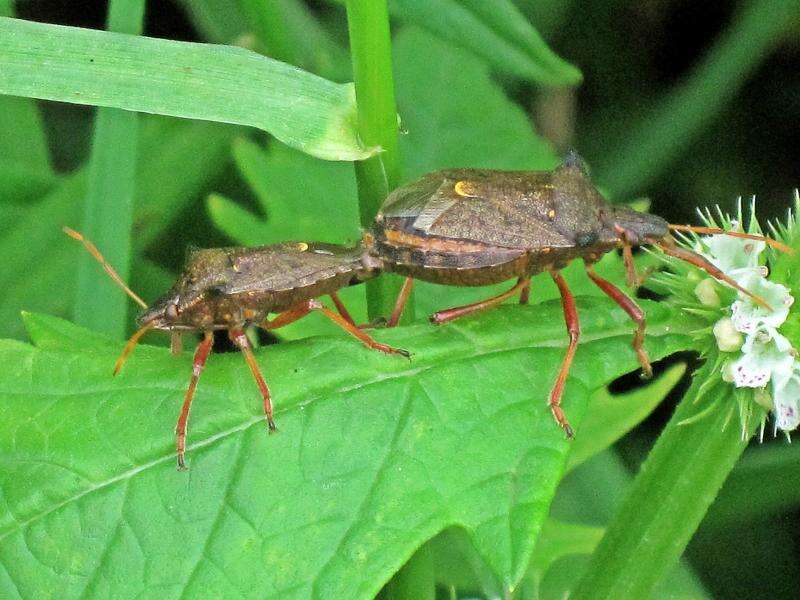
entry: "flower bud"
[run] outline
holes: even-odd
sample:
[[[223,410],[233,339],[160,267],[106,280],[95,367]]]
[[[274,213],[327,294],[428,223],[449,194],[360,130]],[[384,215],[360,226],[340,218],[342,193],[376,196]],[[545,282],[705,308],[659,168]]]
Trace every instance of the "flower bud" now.
[[[713,280],[709,278],[705,278],[698,283],[694,290],[695,295],[703,306],[714,307],[718,307],[722,304],[720,298],[716,290],[716,286]]]
[[[716,339],[719,350],[725,352],[733,352],[737,351],[742,347],[743,341],[743,336],[734,326],[733,322],[729,317],[725,317],[716,322],[713,328],[713,333]]]

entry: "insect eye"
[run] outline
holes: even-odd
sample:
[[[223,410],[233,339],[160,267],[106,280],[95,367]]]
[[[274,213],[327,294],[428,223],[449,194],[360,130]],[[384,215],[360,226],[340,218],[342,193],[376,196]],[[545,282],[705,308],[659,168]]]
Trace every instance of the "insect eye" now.
[[[166,317],[170,319],[177,319],[179,313],[177,305],[174,303],[172,303],[167,305],[165,312]]]

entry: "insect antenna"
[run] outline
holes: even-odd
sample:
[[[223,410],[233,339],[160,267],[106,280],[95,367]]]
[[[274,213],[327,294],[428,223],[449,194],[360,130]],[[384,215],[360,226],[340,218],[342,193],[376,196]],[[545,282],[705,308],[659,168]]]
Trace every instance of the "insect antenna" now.
[[[728,231],[720,228],[699,226],[668,224],[669,229],[673,231],[682,231],[703,234],[718,235],[722,235],[765,242],[769,246],[785,253],[791,254],[795,253],[794,249],[787,245],[766,236],[733,231]]]
[[[112,279],[116,283],[124,290],[127,295],[143,308],[148,308],[148,305],[135,293],[126,285],[122,279],[114,269],[105,259],[95,245],[78,232],[68,227],[64,226],[63,231],[72,238],[82,243],[86,249],[103,267],[106,272]]]
[[[664,253],[689,263],[703,270],[716,279],[726,283],[740,292],[750,297],[754,302],[772,312],[773,308],[762,298],[746,289],[701,255],[677,245],[673,242],[669,242],[664,240],[655,243]]]
[[[130,337],[115,364],[113,374],[117,375],[125,362],[143,335],[150,331],[154,326],[154,322],[151,321],[146,323]]]

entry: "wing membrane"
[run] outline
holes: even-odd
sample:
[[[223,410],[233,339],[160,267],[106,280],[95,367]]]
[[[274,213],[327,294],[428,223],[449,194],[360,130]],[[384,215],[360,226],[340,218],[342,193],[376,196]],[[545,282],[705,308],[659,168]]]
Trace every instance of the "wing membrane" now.
[[[483,170],[460,169],[432,173],[413,183],[398,189],[390,195],[382,211],[382,216],[415,219],[404,224],[403,228],[443,237],[468,240],[508,247],[532,249],[548,247],[570,247],[575,242],[558,231],[552,222],[553,195],[549,172],[503,172]]]

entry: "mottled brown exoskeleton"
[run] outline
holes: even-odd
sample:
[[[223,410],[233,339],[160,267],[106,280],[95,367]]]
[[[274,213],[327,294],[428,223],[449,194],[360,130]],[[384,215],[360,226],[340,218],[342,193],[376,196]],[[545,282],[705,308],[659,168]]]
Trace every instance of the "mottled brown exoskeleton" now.
[[[665,253],[691,263],[765,305],[763,300],[750,294],[703,257],[675,244],[669,230],[686,230],[701,233],[725,233],[740,237],[765,238],[707,228],[671,225],[658,216],[637,212],[628,207],[609,204],[592,184],[579,157],[572,152],[556,170],[540,172],[457,169],[434,172],[391,193],[376,217],[374,229],[364,237],[373,255],[382,262],[384,270],[407,276],[388,324],[396,325],[415,278],[435,283],[464,286],[482,286],[516,278],[518,282],[506,292],[486,300],[432,314],[431,321],[440,324],[497,305],[519,293],[521,304],[527,303],[531,276],[546,270],[559,288],[570,342],[549,398],[550,410],[569,438],[573,433],[560,405],[566,378],[578,344],[580,329],[574,298],[559,271],[575,258],[582,258],[589,278],[638,324],[632,344],[645,374],[651,375],[651,365],[644,346],[645,316],[639,306],[616,286],[597,275],[592,265],[605,253],[621,247],[630,285],[637,281],[631,248],[645,244],[658,245]]]
[[[129,289],[93,244],[71,229],[65,227],[65,232],[82,243],[112,277],[144,310],[138,318],[139,329],[129,340],[114,368],[115,375],[143,335],[152,330],[168,331],[172,336],[173,353],[180,348],[180,335],[184,332],[200,332],[204,337],[195,350],[192,375],[176,426],[177,466],[184,470],[187,423],[194,392],[213,343],[213,330],[226,330],[233,343],[241,350],[261,393],[269,431],[275,430],[270,392],[258,366],[245,330],[249,325],[273,330],[295,321],[314,311],[319,311],[370,348],[387,353],[409,356],[408,352],[376,341],[356,326],[336,294],[338,289],[367,280],[378,274],[377,263],[368,256],[362,247],[348,248],[322,243],[289,242],[252,248],[233,247],[197,250],[190,253],[185,268],[172,288],[149,307]],[[317,297],[330,295],[338,312],[323,305]],[[278,313],[270,320],[269,313]]]

